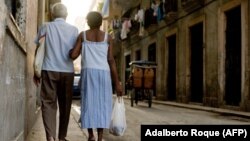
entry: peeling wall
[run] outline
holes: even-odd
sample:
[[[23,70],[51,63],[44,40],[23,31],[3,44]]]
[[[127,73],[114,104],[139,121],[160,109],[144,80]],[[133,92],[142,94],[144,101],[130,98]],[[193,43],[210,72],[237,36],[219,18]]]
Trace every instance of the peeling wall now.
[[[26,26],[26,14],[27,6],[26,8],[27,3],[26,5],[26,0],[17,0],[17,9],[16,20],[18,25],[22,32],[25,32]]]
[[[7,10],[5,6],[4,1],[0,1],[0,32],[1,30],[0,35],[0,64],[2,67],[3,59],[3,42],[5,33],[5,29],[4,31],[6,23],[5,20],[6,14],[6,10]]]
[[[2,127],[0,133],[1,141],[7,141],[12,140],[19,136],[19,135],[23,133],[24,129],[25,107],[25,100],[26,96],[25,95],[26,91],[25,76],[25,54],[21,53],[16,44],[13,40],[12,37],[7,34],[5,37],[3,44],[4,47],[3,52],[4,59],[3,60],[3,64],[0,66],[5,66],[0,68],[0,77],[3,78],[0,84],[1,92],[0,107],[4,107],[3,111],[1,111],[0,120]]]
[[[34,40],[37,33],[38,17],[38,5],[38,1],[43,1],[41,0],[27,0],[26,3],[26,21],[25,19],[26,26],[24,34],[26,38],[26,47],[27,51],[25,60],[26,66],[26,81],[25,81],[27,86],[26,95],[26,105],[25,124],[25,136],[27,135],[30,130],[33,126],[37,116],[38,116],[38,112],[37,112],[40,105],[39,90],[34,84],[33,81],[33,63],[36,45],[34,44]]]
[[[37,90],[35,86],[32,81],[33,71],[32,65],[35,47],[33,42],[37,31],[37,6],[38,0],[19,0],[16,2],[20,2],[17,7],[16,18],[17,19],[13,19],[10,15],[5,2],[10,2],[6,0],[4,1],[0,1],[0,69],[0,76],[2,79],[0,83],[0,126],[3,128],[0,128],[0,141],[25,141],[25,137],[30,130],[33,125],[36,118],[37,103],[36,102],[37,98],[36,93]]]

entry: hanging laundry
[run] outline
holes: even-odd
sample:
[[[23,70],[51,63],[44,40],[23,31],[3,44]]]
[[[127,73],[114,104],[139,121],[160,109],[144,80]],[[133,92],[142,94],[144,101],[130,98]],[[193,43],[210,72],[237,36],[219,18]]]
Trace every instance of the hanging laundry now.
[[[153,15],[151,20],[151,24],[157,24],[158,8],[159,8],[158,2],[157,4],[155,1],[156,0],[153,0],[151,4],[151,8],[153,11]]]
[[[131,27],[131,23],[130,19],[125,19],[122,25],[121,35],[121,39],[126,39],[127,37],[128,32],[129,32]]]
[[[157,14],[158,12],[157,17],[157,21],[160,22],[163,18],[164,15],[163,10],[163,3],[162,2],[158,5],[158,9]]]
[[[165,6],[165,0],[162,0],[162,5],[163,5],[162,9],[165,16],[166,11]]]
[[[142,22],[140,24],[139,32],[139,36],[144,36],[144,26]]]
[[[114,19],[112,22],[113,29],[119,29],[121,24],[121,21],[118,19]]]
[[[158,10],[158,5],[154,0],[151,4],[151,8],[152,8],[154,12],[153,11],[153,16],[157,16]]]
[[[144,10],[142,9],[141,8],[138,12],[138,20],[140,24],[139,32],[139,36],[144,36],[144,19],[145,21],[144,16]]]
[[[153,9],[152,8],[148,8],[147,10],[146,8],[145,14],[144,27],[147,28],[152,24],[156,22],[156,20],[154,20],[153,11]]]
[[[139,10],[137,16],[138,14],[138,18],[139,22],[144,22],[144,11],[145,10],[141,9]]]
[[[162,0],[159,6],[162,17],[161,16],[162,20],[166,15],[163,1]]]

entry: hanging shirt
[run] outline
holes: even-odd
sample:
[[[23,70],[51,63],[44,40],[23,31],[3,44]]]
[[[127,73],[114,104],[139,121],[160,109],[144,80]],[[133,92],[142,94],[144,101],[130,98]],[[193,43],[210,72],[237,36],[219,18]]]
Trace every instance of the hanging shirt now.
[[[121,39],[126,39],[127,37],[128,31],[129,33],[130,29],[131,25],[132,27],[131,22],[130,20],[125,20],[122,25],[121,35]]]

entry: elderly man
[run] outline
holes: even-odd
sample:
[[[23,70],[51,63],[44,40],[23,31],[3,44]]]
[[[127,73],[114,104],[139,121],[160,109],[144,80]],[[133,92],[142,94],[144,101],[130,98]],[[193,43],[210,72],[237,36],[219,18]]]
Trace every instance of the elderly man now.
[[[39,39],[44,36],[45,36],[46,53],[44,59],[42,68],[41,89],[41,102],[42,116],[45,129],[46,133],[47,141],[56,141],[56,132],[57,100],[59,107],[59,131],[58,135],[59,141],[66,141],[67,131],[68,126],[71,107],[72,99],[72,89],[73,79],[74,73],[73,60],[69,58],[68,52],[73,47],[78,35],[78,29],[75,27],[65,22],[67,15],[67,8],[62,3],[57,3],[52,6],[52,16],[54,20],[45,24],[39,30],[35,42],[38,44]],[[36,85],[40,84],[40,79],[34,76],[33,80]]]

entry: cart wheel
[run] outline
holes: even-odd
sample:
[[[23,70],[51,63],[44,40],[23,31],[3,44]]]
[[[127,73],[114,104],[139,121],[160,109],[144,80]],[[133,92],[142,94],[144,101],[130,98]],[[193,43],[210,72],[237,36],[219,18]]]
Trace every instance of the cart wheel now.
[[[135,90],[133,89],[132,88],[130,97],[131,101],[131,107],[133,107],[133,103],[135,95]]]
[[[151,90],[147,90],[148,96],[148,107],[151,108],[152,103],[153,91]]]

